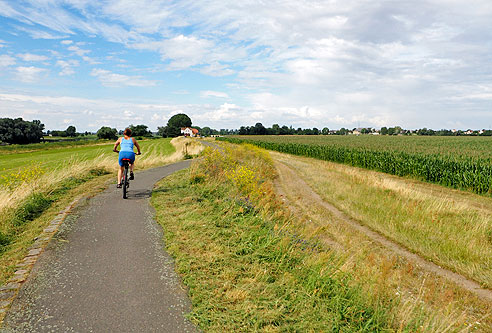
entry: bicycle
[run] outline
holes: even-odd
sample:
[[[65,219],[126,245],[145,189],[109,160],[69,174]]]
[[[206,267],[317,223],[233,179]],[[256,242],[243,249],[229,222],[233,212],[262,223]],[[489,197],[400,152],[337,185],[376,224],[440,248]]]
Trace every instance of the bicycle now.
[[[129,183],[130,183],[128,175],[128,172],[131,160],[126,158],[123,158],[121,161],[123,162],[124,170],[121,181],[123,192],[123,199],[127,199],[127,195],[128,189],[130,185]],[[119,151],[115,150],[116,153],[119,153]],[[137,153],[136,153],[135,155],[141,155]]]

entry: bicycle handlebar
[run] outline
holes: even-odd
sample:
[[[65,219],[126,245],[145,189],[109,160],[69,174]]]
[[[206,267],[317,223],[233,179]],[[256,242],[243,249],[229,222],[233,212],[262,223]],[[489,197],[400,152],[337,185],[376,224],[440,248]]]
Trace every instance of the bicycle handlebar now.
[[[135,155],[140,155],[143,153],[140,152],[141,153],[136,152],[138,153],[135,153]],[[120,152],[117,150],[113,150],[113,152],[118,153]]]

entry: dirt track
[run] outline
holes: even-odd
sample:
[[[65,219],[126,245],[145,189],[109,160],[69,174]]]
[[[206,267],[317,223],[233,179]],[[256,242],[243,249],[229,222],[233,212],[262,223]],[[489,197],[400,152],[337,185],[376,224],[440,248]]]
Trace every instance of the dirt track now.
[[[448,280],[475,294],[482,299],[492,302],[492,291],[481,287],[480,284],[461,275],[447,269],[441,267],[427,260],[408,250],[399,244],[390,240],[348,216],[337,208],[323,200],[320,195],[313,190],[295,171],[280,161],[276,160],[275,163],[279,176],[279,182],[276,184],[278,193],[281,195],[294,189],[298,194],[302,195],[304,199],[311,202],[313,206],[320,206],[349,227],[362,233],[367,236],[371,240],[380,244],[394,253],[411,261],[423,269]],[[328,244],[333,247],[338,245],[332,242]],[[295,212],[297,208],[293,207]],[[288,203],[292,207],[292,203]]]

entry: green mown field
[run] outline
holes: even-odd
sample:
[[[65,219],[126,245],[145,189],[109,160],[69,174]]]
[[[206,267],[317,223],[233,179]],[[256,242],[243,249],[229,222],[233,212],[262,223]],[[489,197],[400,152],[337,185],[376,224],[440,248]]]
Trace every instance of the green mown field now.
[[[112,150],[114,141],[92,141],[92,144],[85,142],[63,142],[16,146],[8,146],[0,148],[0,176],[16,172],[20,169],[34,165],[38,165],[46,171],[62,168],[67,164],[71,162],[79,162],[88,161],[103,157],[114,156],[116,168],[117,156]],[[145,140],[139,141],[143,154],[136,159],[144,160],[152,157],[169,155],[175,151],[174,147],[170,143],[170,139],[156,139],[152,140]]]

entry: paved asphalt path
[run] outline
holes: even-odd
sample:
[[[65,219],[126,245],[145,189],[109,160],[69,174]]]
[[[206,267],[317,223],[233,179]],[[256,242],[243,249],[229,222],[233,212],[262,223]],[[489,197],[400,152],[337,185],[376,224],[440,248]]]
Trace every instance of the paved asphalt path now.
[[[196,328],[182,315],[190,310],[190,304],[175,272],[173,261],[163,249],[162,233],[159,226],[155,223],[149,201],[154,184],[163,177],[189,166],[189,160],[177,163],[137,173],[130,186],[129,199],[123,200],[121,190],[112,185],[105,191],[78,208],[69,216],[34,267],[31,275],[22,288],[5,320],[3,331],[12,332],[196,332]]]

